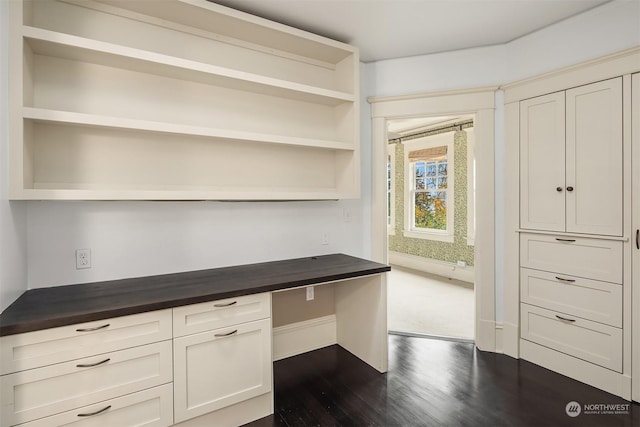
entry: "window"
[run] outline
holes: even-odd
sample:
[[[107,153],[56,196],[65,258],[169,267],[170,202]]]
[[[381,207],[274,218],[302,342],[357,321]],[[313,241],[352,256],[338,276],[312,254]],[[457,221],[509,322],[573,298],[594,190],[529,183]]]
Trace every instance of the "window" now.
[[[388,234],[395,235],[395,159],[396,144],[388,144],[387,161],[387,224]]]
[[[454,177],[453,172],[453,132],[405,141],[405,236],[453,242]]]

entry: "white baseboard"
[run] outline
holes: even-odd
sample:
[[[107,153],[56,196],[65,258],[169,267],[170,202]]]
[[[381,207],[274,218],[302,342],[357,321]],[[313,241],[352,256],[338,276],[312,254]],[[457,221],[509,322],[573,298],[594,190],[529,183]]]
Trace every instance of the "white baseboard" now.
[[[503,336],[503,332],[504,332],[502,324],[496,323],[495,328],[495,352],[498,353],[504,353]]]
[[[395,265],[445,277],[470,283],[474,283],[474,270],[473,266],[460,267],[454,263],[431,259],[418,256],[391,251],[389,251],[388,258],[389,264]]]
[[[275,361],[328,346],[333,345],[337,343],[336,329],[336,314],[326,316],[310,320],[273,328],[273,360]]]
[[[496,322],[491,320],[484,320],[480,319],[476,320],[475,331],[475,339],[476,347],[483,351],[496,352]]]
[[[519,326],[505,321],[502,325],[502,345],[503,353],[507,355],[515,358],[519,358]]]

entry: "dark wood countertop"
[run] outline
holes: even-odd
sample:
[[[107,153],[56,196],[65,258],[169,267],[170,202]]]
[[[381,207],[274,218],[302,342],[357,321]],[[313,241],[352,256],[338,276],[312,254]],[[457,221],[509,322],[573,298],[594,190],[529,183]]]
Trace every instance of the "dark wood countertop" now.
[[[328,255],[169,274],[28,290],[0,314],[0,336],[9,335],[139,313],[251,294],[280,290],[302,286],[358,277],[390,271],[390,266],[342,254]]]

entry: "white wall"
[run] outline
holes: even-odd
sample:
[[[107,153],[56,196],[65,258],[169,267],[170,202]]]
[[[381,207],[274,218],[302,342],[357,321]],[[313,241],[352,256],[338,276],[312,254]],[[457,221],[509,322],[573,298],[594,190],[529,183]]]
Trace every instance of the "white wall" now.
[[[8,49],[6,31],[2,30],[0,34],[0,311],[5,308],[26,289],[27,284],[26,247],[26,206],[23,202],[8,202],[8,133],[7,129],[8,103],[7,99],[8,87]],[[6,29],[8,25],[7,1],[0,1],[0,28]]]
[[[29,288],[158,274],[339,252],[359,256],[363,254],[361,213],[360,202],[355,201],[290,202],[35,202],[28,205],[28,238]],[[91,248],[92,269],[75,270],[75,251],[79,248]],[[329,245],[321,245],[323,232],[329,233]],[[344,222],[344,209],[351,210],[351,222]]]
[[[368,96],[391,96],[432,92],[489,86],[497,86],[505,82],[506,74],[506,50],[504,46],[493,46],[435,54],[380,61],[368,64],[366,70],[370,74],[369,78],[373,81],[373,92]]]
[[[511,82],[595,58],[640,45],[640,0],[616,0],[511,42],[506,45],[507,69],[507,79],[504,83]]]

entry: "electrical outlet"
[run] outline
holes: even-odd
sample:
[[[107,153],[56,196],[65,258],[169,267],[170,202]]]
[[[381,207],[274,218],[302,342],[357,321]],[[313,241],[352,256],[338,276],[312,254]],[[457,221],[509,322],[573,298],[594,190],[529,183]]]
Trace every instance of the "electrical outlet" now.
[[[306,288],[306,301],[310,301],[314,299],[314,288],[313,286],[309,286],[307,287]]]
[[[86,269],[91,268],[91,249],[78,249],[75,251],[76,257],[76,269]]]
[[[324,232],[322,235],[321,245],[328,245],[329,243],[329,234],[328,232]]]

